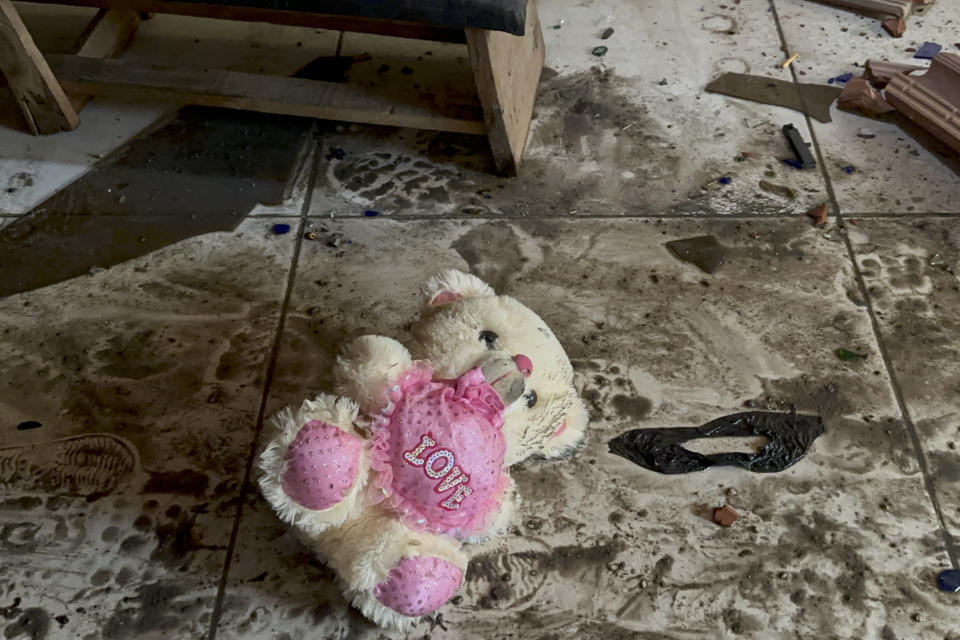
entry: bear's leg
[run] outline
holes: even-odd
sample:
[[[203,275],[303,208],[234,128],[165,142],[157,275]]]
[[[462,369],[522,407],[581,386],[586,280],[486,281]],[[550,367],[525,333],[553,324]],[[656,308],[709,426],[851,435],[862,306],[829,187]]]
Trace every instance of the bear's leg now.
[[[314,401],[307,400],[295,414],[287,409],[273,419],[278,431],[260,456],[259,465],[263,473],[260,482],[264,494],[282,520],[299,527],[307,533],[318,534],[328,527],[341,524],[359,502],[369,465],[363,441],[353,424],[359,409],[351,400],[323,394]]]
[[[366,616],[381,626],[408,629],[416,619],[437,609],[453,597],[464,577],[467,561],[457,542],[449,537],[409,529],[397,520],[394,514],[380,507],[373,506],[338,528],[329,530],[317,539],[312,546],[338,574],[345,586],[345,596]]]

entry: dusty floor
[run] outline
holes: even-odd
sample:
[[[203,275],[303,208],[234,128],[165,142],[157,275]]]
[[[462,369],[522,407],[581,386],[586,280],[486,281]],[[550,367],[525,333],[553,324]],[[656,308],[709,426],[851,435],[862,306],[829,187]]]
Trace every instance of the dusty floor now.
[[[0,128],[0,531],[0,623],[4,638],[380,638],[383,634],[346,606],[326,569],[288,535],[246,478],[264,416],[327,387],[335,344],[365,331],[406,338],[420,279],[443,266],[470,269],[541,313],[567,348],[594,419],[584,448],[570,461],[528,464],[514,473],[525,501],[508,536],[476,547],[461,596],[415,628],[412,638],[774,638],[959,639],[958,596],[937,591],[935,574],[958,564],[955,536],[960,529],[960,177],[943,160],[894,126],[835,111],[832,123],[810,123],[799,113],[701,92],[708,81],[727,69],[821,84],[877,55],[904,62],[925,39],[956,49],[960,10],[941,0],[911,19],[904,39],[889,39],[876,21],[803,0],[541,0],[548,57],[523,177],[494,178],[484,140],[461,136],[101,101],[85,109],[80,131],[40,140]],[[750,407],[819,413],[828,429],[801,463],[777,476],[722,469],[668,478],[609,454],[605,441],[630,428],[693,425]],[[291,69],[336,49],[337,33],[158,18],[146,23],[128,56],[165,55],[243,68]],[[450,46],[411,51],[379,38],[346,36],[341,53],[375,51],[422,74],[461,68],[466,51]],[[67,50],[90,12],[23,7],[44,50]],[[720,269],[709,275],[667,253],[667,240],[710,234],[730,251]],[[820,168],[800,173],[780,162],[788,154],[779,127],[792,121],[815,146]],[[727,503],[743,515],[729,530],[709,522],[710,508]],[[814,229],[803,212],[826,201],[834,209],[827,229]],[[801,56],[792,73],[779,69],[782,43]],[[793,200],[758,188],[761,179],[796,190]],[[590,55],[608,25],[616,28],[603,58]],[[840,361],[838,347],[864,352],[865,360]],[[252,39],[250,49],[223,46],[230,37]],[[272,235],[276,223],[291,224],[290,234]]]

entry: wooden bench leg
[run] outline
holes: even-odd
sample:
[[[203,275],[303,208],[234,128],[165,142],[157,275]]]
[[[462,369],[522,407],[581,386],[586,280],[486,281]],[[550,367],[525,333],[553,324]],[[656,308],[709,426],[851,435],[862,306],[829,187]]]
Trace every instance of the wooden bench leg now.
[[[100,9],[85,29],[81,35],[77,56],[104,59],[114,58],[124,52],[130,45],[136,33],[141,22],[140,14],[134,11],[111,9]],[[69,96],[76,111],[80,111],[93,96],[73,93]]]
[[[544,43],[535,0],[528,0],[525,36],[516,36],[501,32],[471,29],[466,30],[467,45],[491,147],[498,171],[514,175],[518,173],[525,148],[544,59]]]
[[[0,71],[4,74],[32,132],[36,134],[46,134],[75,129],[79,124],[79,119],[72,105],[51,71],[19,16],[9,0],[0,0]]]

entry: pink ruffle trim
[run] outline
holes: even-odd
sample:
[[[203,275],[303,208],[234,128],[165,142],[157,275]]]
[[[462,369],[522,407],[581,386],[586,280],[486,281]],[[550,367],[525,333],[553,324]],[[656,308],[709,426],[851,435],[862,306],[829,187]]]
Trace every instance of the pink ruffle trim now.
[[[384,393],[384,408],[372,418],[370,448],[370,466],[377,472],[375,477],[368,487],[369,500],[376,505],[388,499],[391,505],[403,518],[407,524],[415,528],[462,538],[487,529],[493,522],[501,506],[510,483],[509,475],[500,472],[496,489],[484,505],[477,508],[474,516],[461,525],[453,527],[429,521],[415,505],[393,491],[393,471],[390,450],[390,423],[400,401],[409,390],[432,382],[433,371],[429,363],[424,361],[414,361],[412,368],[402,374]],[[434,384],[453,383],[451,399],[467,401],[474,410],[478,410],[498,429],[502,428],[504,404],[494,390],[486,384],[481,370],[478,366],[454,381],[438,381]]]

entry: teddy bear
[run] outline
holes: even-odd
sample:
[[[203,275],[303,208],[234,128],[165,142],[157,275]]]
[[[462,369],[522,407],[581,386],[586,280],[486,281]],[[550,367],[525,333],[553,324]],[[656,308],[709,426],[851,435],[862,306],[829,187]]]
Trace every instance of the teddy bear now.
[[[258,458],[261,490],[282,521],[334,571],[348,601],[379,626],[403,630],[453,597],[463,580],[468,560],[461,546],[484,540],[503,530],[519,501],[508,468],[532,456],[556,460],[572,453],[585,434],[588,414],[573,384],[573,368],[559,341],[538,315],[511,297],[500,295],[478,277],[451,269],[431,278],[424,285],[421,317],[413,326],[414,339],[409,349],[390,337],[365,335],[345,345],[334,366],[335,395],[323,394],[293,410],[283,410],[273,420],[275,431]]]

